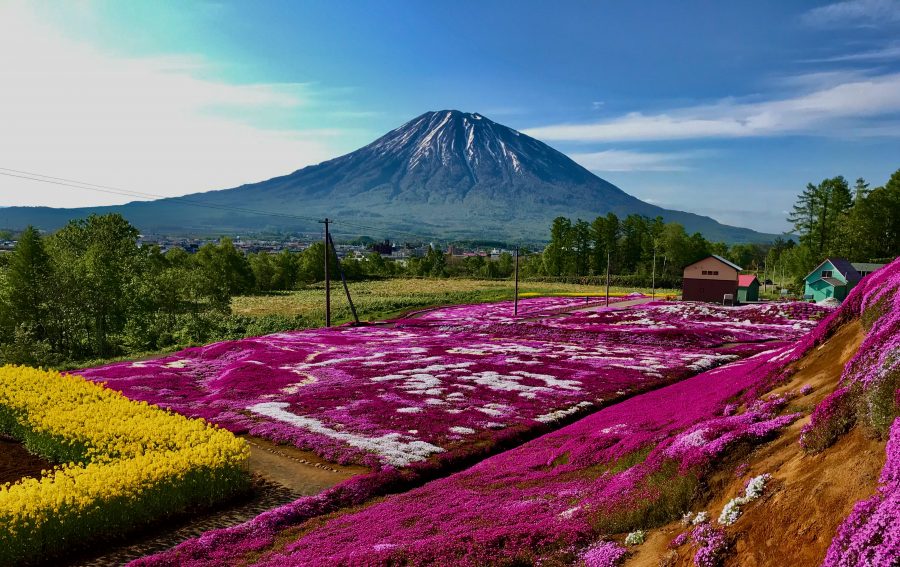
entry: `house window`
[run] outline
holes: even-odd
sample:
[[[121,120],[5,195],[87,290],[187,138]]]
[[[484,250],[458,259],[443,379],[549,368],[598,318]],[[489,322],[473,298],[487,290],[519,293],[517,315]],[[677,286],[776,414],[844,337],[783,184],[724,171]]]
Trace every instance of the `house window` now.
[[[719,274],[720,273],[716,270],[702,270],[702,275],[709,276],[714,276]]]
[[[833,277],[833,271],[831,270],[823,270],[821,273],[821,277],[824,278],[829,278]]]

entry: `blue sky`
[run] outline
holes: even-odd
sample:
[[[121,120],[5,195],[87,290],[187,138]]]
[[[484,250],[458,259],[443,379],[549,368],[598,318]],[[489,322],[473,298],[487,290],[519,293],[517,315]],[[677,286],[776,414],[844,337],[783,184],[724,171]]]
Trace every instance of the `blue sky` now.
[[[0,166],[165,195],[228,187],[275,176],[353,150],[424,111],[452,108],[479,113],[543,140],[635,196],[664,206],[706,214],[724,222],[770,231],[786,230],[785,212],[805,183],[840,174],[881,184],[900,166],[900,0],[851,0],[840,2],[511,2],[171,2],[23,2],[0,0],[0,65],[10,79],[0,97]],[[22,204],[69,206],[123,202],[123,197],[0,177],[0,206]]]

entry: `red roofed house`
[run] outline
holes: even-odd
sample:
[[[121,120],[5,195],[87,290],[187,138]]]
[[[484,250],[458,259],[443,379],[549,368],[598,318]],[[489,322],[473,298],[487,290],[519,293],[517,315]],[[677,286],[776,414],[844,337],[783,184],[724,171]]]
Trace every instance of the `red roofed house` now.
[[[726,297],[732,302],[737,299],[738,283],[738,275],[742,268],[720,256],[712,255],[685,267],[683,274],[683,289],[682,298],[686,301],[698,301],[722,303]]]
[[[738,282],[737,299],[739,303],[755,302],[759,300],[759,290],[761,285],[756,276],[752,274],[746,275],[738,275]]]

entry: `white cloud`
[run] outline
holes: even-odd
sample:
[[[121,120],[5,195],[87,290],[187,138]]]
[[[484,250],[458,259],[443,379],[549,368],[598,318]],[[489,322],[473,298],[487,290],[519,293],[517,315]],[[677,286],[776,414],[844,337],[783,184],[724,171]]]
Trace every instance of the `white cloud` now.
[[[713,104],[678,108],[656,114],[631,113],[605,121],[585,124],[562,124],[526,129],[525,133],[544,140],[561,140],[589,142],[641,141],[710,138],[736,138],[781,135],[785,134],[852,135],[854,126],[864,119],[900,112],[900,73],[852,79],[791,97],[761,102],[740,102],[728,98]]]
[[[802,19],[806,24],[819,27],[854,26],[862,25],[875,26],[887,23],[900,22],[900,0],[845,0],[812,9],[804,14]]]
[[[642,152],[623,150],[607,150],[598,152],[580,153],[569,153],[569,157],[589,170],[601,172],[659,171],[685,171],[691,169],[684,161],[701,157],[701,152],[676,152],[672,153]]]
[[[845,54],[824,58],[808,60],[810,62],[817,63],[844,62],[892,61],[900,59],[900,43],[894,42],[880,48],[871,50]]]
[[[91,45],[68,39],[57,29],[37,19],[26,4],[2,3],[0,7],[0,67],[4,74],[0,100],[0,166],[165,195],[176,195],[203,190],[230,187],[279,175],[334,156],[329,132],[258,128],[252,125],[252,113],[276,110],[302,111],[309,102],[310,86],[302,84],[260,84],[238,85],[197,77],[209,68],[202,58],[179,56],[141,58],[112,56]],[[63,206],[120,203],[126,198],[0,177],[0,206],[19,204]]]

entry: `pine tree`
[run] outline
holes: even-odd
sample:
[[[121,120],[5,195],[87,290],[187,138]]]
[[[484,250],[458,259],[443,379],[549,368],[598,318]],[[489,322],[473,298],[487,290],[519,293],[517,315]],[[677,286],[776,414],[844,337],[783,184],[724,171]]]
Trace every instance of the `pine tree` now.
[[[45,319],[46,309],[47,287],[50,282],[51,265],[41,237],[37,230],[30,226],[21,235],[10,256],[7,275],[7,285],[11,292],[7,300],[7,320],[16,325],[24,325],[34,330],[40,340],[46,336]]]

